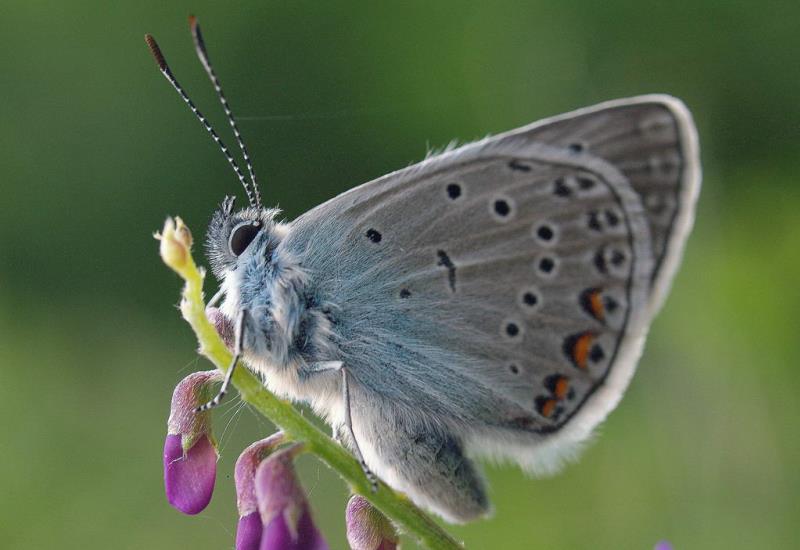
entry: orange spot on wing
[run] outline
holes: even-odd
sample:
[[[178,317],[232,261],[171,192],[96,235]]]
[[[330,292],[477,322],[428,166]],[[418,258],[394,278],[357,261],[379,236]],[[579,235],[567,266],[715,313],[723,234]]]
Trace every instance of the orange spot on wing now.
[[[555,409],[557,402],[555,399],[547,399],[542,405],[541,410],[541,414],[545,417],[550,417],[553,413]]]
[[[595,337],[594,333],[590,332],[586,332],[579,335],[575,343],[573,350],[573,359],[575,363],[580,369],[587,369],[587,361],[591,345]]]
[[[535,400],[535,404],[536,410],[542,417],[548,418],[554,415],[557,411],[557,405],[558,401],[551,397],[542,396],[538,396]]]
[[[563,400],[566,396],[569,389],[569,381],[566,377],[562,377],[557,380],[555,385],[554,392],[555,397],[559,400]]]
[[[602,296],[600,291],[596,290],[589,295],[589,301],[591,312],[597,319],[603,321],[605,312],[604,307],[602,300]]]
[[[605,316],[605,308],[603,300],[602,288],[588,288],[581,293],[580,300],[580,304],[585,311],[594,318],[602,322]]]

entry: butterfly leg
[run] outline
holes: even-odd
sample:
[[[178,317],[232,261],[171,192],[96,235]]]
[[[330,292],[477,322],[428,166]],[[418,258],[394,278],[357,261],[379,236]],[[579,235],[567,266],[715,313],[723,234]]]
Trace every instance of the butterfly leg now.
[[[351,443],[350,447],[355,457],[359,462],[364,473],[370,483],[373,492],[377,492],[377,478],[368,467],[364,459],[353,429],[352,422],[350,392],[349,388],[348,373],[342,361],[322,361],[313,363],[307,365],[306,370],[306,374],[335,371],[341,372],[342,378],[342,395],[344,407],[344,428]],[[341,431],[337,430],[333,437],[342,444],[343,439]]]
[[[195,412],[201,412],[206,411],[219,405],[227,392],[229,386],[234,372],[243,350],[243,336],[247,314],[247,309],[242,308],[240,311],[237,321],[235,331],[235,337],[234,354],[230,365],[226,373],[224,380],[220,389],[216,396],[208,402],[195,409]]]
[[[206,308],[214,307],[224,295],[225,293],[224,289],[219,289],[212,297],[208,302],[206,305]]]

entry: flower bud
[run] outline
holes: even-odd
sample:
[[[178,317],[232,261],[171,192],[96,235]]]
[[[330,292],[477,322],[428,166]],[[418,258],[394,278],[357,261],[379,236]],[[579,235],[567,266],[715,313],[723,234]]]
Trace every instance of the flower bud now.
[[[209,320],[214,326],[216,330],[229,350],[233,350],[235,340],[235,336],[233,324],[222,312],[219,308],[213,307],[207,307],[205,311]]]
[[[237,506],[239,513],[239,520],[236,538],[235,550],[258,550],[261,543],[262,527],[255,490],[255,474],[260,463],[284,441],[284,435],[280,431],[267,438],[256,442],[247,447],[238,458],[235,466],[234,475],[237,494]],[[209,318],[214,322],[213,316],[209,313]]]
[[[159,251],[163,261],[174,270],[179,271],[184,268],[190,256],[190,251],[193,241],[191,233],[180,217],[173,219],[168,217],[161,232],[155,234],[155,238],[160,241]]]
[[[328,545],[313,523],[308,502],[294,472],[293,459],[303,447],[297,444],[276,452],[263,461],[257,468],[255,476],[255,492],[263,529],[260,550],[328,550]]]
[[[353,495],[349,500],[346,511],[347,539],[352,550],[395,550],[399,544],[399,537],[390,521],[376,508],[370,504],[368,500],[359,495]]]
[[[200,512],[209,504],[214,488],[218,454],[211,430],[209,411],[196,413],[195,409],[209,399],[211,383],[221,380],[221,375],[217,370],[193,373],[182,380],[176,387],[173,394],[163,457],[165,488],[168,502],[181,512],[192,515]]]

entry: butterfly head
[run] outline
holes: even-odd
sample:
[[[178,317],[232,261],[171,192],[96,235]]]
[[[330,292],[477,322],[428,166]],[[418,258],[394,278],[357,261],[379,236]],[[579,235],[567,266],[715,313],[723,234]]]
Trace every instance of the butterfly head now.
[[[208,230],[207,245],[208,256],[215,276],[220,280],[226,279],[226,275],[242,264],[244,258],[250,258],[259,253],[268,261],[277,244],[276,229],[284,226],[273,221],[278,210],[263,208],[261,201],[261,196],[252,162],[237,125],[209,59],[197,20],[191,17],[190,25],[196,52],[212,83],[223,108],[245,162],[247,177],[233,156],[209,122],[188,96],[173,74],[158,44],[151,35],[145,35],[145,40],[162,74],[179,94],[219,147],[244,189],[250,206],[234,213],[234,197],[226,197],[214,215]]]
[[[206,311],[229,346],[236,344],[235,324],[243,328],[240,343],[244,356],[253,367],[265,371],[272,365],[297,365],[300,354],[306,353],[309,361],[329,361],[331,342],[330,321],[321,309],[312,307],[316,302],[306,290],[306,274],[298,260],[279,246],[289,229],[289,225],[275,221],[278,210],[264,207],[252,162],[235,119],[211,64],[196,19],[191,17],[190,26],[197,55],[214,87],[242,156],[245,170],[241,168],[231,152],[176,79],[155,39],[150,35],[145,35],[145,40],[162,74],[176,91],[218,146],[242,186],[248,201],[247,207],[234,212],[234,197],[226,197],[211,219],[206,240],[207,254],[213,273],[220,282],[219,291],[209,300]],[[312,347],[315,355],[308,355]],[[327,349],[328,355],[319,355]]]
[[[282,224],[273,221],[279,210],[252,206],[234,212],[235,197],[227,196],[213,215],[208,229],[206,243],[207,255],[214,275],[220,280],[250,259],[257,258],[268,263],[280,240]]]

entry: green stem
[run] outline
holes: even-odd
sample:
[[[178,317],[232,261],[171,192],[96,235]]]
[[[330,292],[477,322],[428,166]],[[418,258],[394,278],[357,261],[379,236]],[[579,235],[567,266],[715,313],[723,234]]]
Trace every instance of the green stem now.
[[[288,438],[306,443],[306,450],[316,455],[341,476],[349,485],[352,491],[365,497],[406,532],[430,549],[461,549],[462,545],[443,530],[427,515],[418,508],[404,495],[379,482],[377,491],[373,492],[370,484],[357,461],[340,445],[308,421],[288,402],[278,398],[267,390],[256,376],[246,369],[239,368],[234,374],[232,381],[244,400],[284,431]],[[200,345],[199,352],[204,355],[224,373],[230,364],[232,356],[206,315],[203,291],[204,272],[198,269],[191,255],[191,234],[179,217],[174,221],[168,218],[162,235],[156,235],[161,241],[161,255],[167,265],[177,272],[185,281],[181,304],[181,312],[196,334]]]

